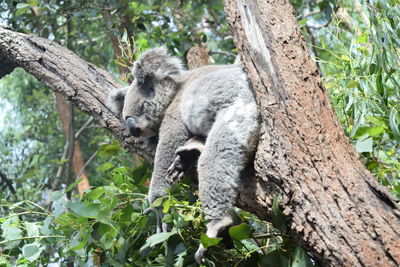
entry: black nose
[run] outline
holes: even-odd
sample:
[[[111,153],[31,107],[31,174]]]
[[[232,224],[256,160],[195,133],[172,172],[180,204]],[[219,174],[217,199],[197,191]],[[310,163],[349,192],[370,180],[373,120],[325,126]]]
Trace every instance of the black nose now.
[[[137,124],[134,118],[130,117],[128,117],[126,118],[126,122],[129,132],[135,137],[139,137],[141,132],[141,130],[139,126]]]

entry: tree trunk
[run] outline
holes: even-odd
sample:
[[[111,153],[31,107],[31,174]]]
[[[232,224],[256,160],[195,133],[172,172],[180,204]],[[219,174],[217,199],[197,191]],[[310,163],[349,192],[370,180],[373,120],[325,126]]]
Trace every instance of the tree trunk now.
[[[324,266],[400,266],[400,209],[388,193],[365,168],[347,137],[345,136],[332,108],[328,95],[322,84],[316,67],[309,56],[307,47],[302,37],[289,0],[252,1],[248,0],[225,0],[225,6],[229,25],[251,84],[255,91],[263,122],[262,133],[256,156],[255,167],[257,177],[244,186],[248,188],[240,198],[240,203],[249,210],[255,211],[259,215],[266,215],[274,196],[281,193],[283,199],[281,203],[291,237],[311,252]]]
[[[268,1],[232,0],[226,2],[226,10],[229,16],[229,23],[252,85],[255,90],[263,122],[263,130],[255,162],[257,177],[248,176],[240,190],[238,205],[257,214],[261,218],[268,219],[273,197],[279,194],[283,196],[282,206],[292,237],[316,256],[319,261],[328,266],[394,266],[400,263],[399,231],[400,213],[399,209],[384,188],[380,186],[359,160],[358,156],[343,133],[332,109],[326,92],[321,83],[315,66],[309,57],[306,46],[301,36],[289,1]],[[41,81],[52,90],[64,94],[83,111],[93,116],[96,121],[111,131],[125,147],[142,155],[151,162],[155,151],[156,140],[145,141],[130,136],[123,121],[112,113],[106,104],[108,91],[120,86],[106,72],[82,60],[66,49],[45,39],[13,32],[0,27],[0,74],[5,75],[17,67],[21,67]]]
[[[66,142],[69,138],[73,140],[73,149],[71,146],[72,156],[72,161],[68,163],[72,165],[74,172],[75,176],[79,174],[78,179],[82,178],[82,181],[77,184],[78,192],[81,197],[85,190],[89,189],[90,185],[88,177],[84,169],[84,165],[85,165],[83,156],[81,152],[80,145],[78,140],[74,140],[75,139],[74,132],[72,137],[69,137],[70,132],[69,127],[70,129],[69,123],[71,120],[70,116],[72,112],[71,111],[72,106],[68,104],[63,95],[59,93],[55,93],[55,97],[56,105],[60,118],[61,123]],[[68,181],[73,181],[72,177],[67,177]],[[71,171],[68,175],[72,175]],[[67,186],[70,184],[68,182]]]

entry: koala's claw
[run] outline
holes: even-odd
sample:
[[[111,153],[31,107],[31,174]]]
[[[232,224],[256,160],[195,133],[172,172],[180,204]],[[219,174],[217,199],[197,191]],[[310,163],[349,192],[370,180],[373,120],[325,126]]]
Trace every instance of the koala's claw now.
[[[179,155],[177,155],[175,159],[169,168],[168,167],[167,173],[171,183],[173,183],[180,180],[184,175],[185,171],[185,169],[182,163],[181,156]]]
[[[191,165],[195,163],[199,157],[203,149],[204,145],[203,140],[199,138],[192,138],[183,146],[178,147],[175,153],[177,155],[170,167],[168,168],[167,173],[171,183],[178,181],[182,178]]]
[[[204,255],[207,249],[201,244],[195,254],[195,258],[196,262],[200,265],[202,264],[202,260],[204,257]]]

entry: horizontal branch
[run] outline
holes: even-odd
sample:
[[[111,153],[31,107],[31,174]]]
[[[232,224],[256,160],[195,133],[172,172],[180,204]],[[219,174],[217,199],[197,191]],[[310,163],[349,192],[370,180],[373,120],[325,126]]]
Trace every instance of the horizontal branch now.
[[[126,149],[137,153],[151,162],[155,152],[156,140],[149,141],[142,138],[137,138],[131,137],[125,125],[120,118],[115,115],[106,104],[109,91],[113,90],[121,86],[110,74],[104,70],[95,66],[92,64],[81,59],[69,50],[56,43],[40,37],[14,32],[0,26],[0,78],[12,72],[16,67],[20,67],[46,85],[49,89],[62,94],[82,111],[92,116],[97,123],[110,130]]]

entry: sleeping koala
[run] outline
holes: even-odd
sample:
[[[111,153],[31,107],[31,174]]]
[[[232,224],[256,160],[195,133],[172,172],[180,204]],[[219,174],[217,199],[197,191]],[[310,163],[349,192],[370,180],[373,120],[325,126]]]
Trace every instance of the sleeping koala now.
[[[147,51],[135,62],[132,72],[135,80],[129,87],[114,91],[110,95],[110,106],[115,113],[121,114],[131,134],[136,137],[150,137],[158,135],[159,139],[155,155],[154,166],[148,197],[150,204],[157,198],[165,195],[172,182],[181,178],[187,166],[183,163],[192,161],[186,152],[197,151],[198,160],[197,167],[199,183],[199,195],[207,221],[207,235],[214,238],[233,223],[233,208],[238,194],[237,189],[240,182],[240,174],[252,159],[257,145],[259,133],[259,114],[256,103],[245,74],[240,65],[212,65],[186,71],[182,67],[181,61],[177,58],[170,56],[165,48],[156,48]],[[196,260],[200,262],[206,249],[201,244],[196,254]]]

